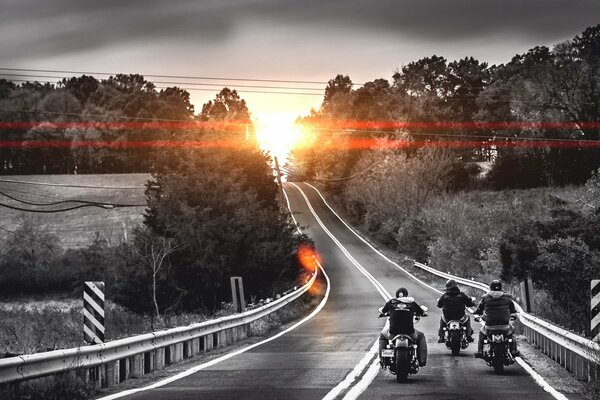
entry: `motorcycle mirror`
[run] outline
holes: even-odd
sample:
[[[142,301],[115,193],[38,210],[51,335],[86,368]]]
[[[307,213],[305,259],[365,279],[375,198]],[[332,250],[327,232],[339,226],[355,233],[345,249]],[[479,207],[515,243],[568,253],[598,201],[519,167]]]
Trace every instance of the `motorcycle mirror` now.
[[[379,307],[378,310],[381,315],[383,308],[383,307]]]
[[[424,305],[420,306],[423,311],[426,312],[428,311],[428,307],[426,306],[422,306]]]

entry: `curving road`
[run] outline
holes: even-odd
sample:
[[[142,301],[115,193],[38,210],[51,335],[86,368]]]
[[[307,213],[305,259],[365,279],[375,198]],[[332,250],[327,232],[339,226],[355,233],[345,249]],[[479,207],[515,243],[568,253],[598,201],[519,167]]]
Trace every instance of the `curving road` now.
[[[434,304],[439,294],[417,282],[384,259],[349,230],[327,207],[317,192],[310,185],[287,183],[285,188],[295,219],[315,241],[321,262],[331,282],[329,299],[322,310],[313,318],[281,337],[171,383],[123,397],[127,399],[310,399],[356,398],[359,394],[361,399],[396,399],[400,397],[419,399],[553,399],[518,365],[508,367],[505,375],[497,376],[481,361],[473,358],[474,345],[470,347],[458,357],[452,357],[442,344],[436,344],[439,313]],[[405,286],[420,303],[430,308],[429,317],[422,319],[417,327],[426,334],[430,353],[428,365],[404,384],[398,384],[389,372],[379,371],[372,382],[359,369],[358,378],[345,385],[340,385],[359,363],[372,364],[373,358],[366,356],[372,347],[383,324],[383,319],[377,319],[377,308],[384,304],[385,293],[394,293],[398,286]],[[362,393],[357,389],[370,383]]]

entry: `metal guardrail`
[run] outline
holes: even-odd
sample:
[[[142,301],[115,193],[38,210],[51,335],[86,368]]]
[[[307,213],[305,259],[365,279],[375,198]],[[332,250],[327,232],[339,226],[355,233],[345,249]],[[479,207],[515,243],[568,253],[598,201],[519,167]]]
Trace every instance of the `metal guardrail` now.
[[[310,279],[301,287],[261,306],[242,313],[181,327],[135,336],[94,345],[0,359],[0,384],[19,381],[63,372],[76,370],[85,372],[85,379],[94,381],[97,387],[108,387],[131,377],[136,377],[189,357],[200,352],[227,345],[247,336],[248,324],[266,316],[298,298],[308,290],[316,280],[318,270],[314,270]]]
[[[520,315],[520,320],[524,327],[524,332],[530,341],[539,346],[541,351],[559,363],[566,369],[573,373],[580,379],[598,379],[597,373],[600,368],[600,344],[557,326],[525,312],[519,304],[515,302],[516,307]],[[484,291],[488,292],[488,285],[483,283],[442,272],[419,262],[414,261],[414,266],[422,269],[434,275],[448,279],[453,279],[462,284]]]

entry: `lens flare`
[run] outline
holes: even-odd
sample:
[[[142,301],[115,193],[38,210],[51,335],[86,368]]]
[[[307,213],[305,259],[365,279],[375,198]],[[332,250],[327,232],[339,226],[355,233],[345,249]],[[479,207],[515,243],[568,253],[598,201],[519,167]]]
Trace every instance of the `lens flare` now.
[[[307,245],[302,245],[298,248],[297,255],[300,264],[304,269],[306,271],[311,273],[317,269],[317,260],[318,260],[316,252],[313,248]]]
[[[256,136],[259,146],[273,157],[277,157],[280,163],[285,163],[287,160],[291,151],[297,143],[300,136],[300,131],[294,122],[294,117],[289,115],[274,114],[264,116],[257,121]]]

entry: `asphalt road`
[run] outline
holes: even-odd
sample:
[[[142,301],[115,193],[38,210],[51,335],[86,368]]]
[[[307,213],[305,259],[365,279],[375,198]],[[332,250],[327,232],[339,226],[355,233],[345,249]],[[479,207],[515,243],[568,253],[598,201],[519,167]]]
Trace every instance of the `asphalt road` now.
[[[385,320],[377,318],[377,308],[385,303],[381,294],[318,223],[297,187],[288,183],[285,188],[295,217],[299,223],[314,240],[322,263],[331,281],[331,291],[327,304],[314,318],[284,336],[162,387],[129,395],[126,399],[322,399],[345,378],[375,342]],[[396,383],[394,376],[382,370],[359,398],[364,399],[396,399],[401,397],[416,399],[553,399],[517,364],[506,368],[505,375],[497,376],[483,361],[474,359],[472,355],[476,347],[472,345],[457,357],[452,357],[444,345],[435,343],[440,314],[436,306],[437,293],[423,286],[383,259],[348,230],[324,204],[316,192],[307,185],[299,184],[321,221],[352,257],[374,277],[390,294],[403,285],[419,303],[430,307],[429,317],[422,319],[416,327],[425,333],[429,347],[428,365],[402,385]]]

